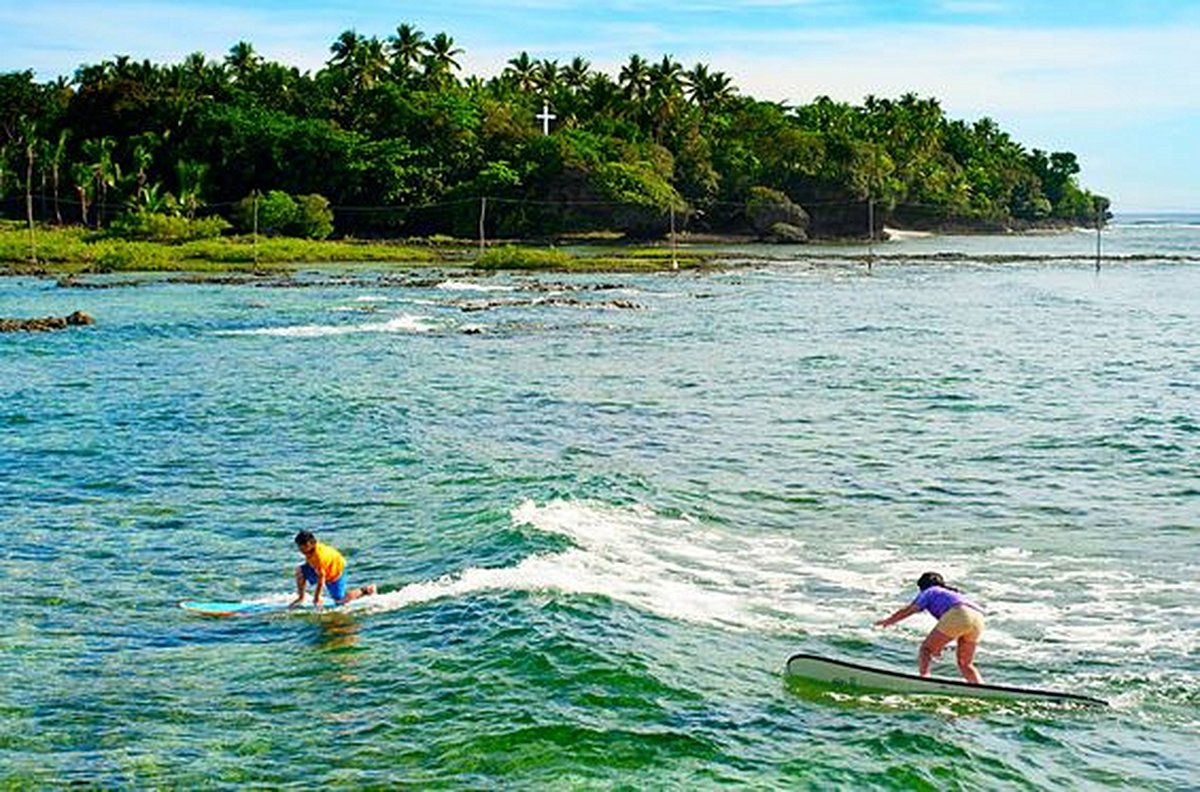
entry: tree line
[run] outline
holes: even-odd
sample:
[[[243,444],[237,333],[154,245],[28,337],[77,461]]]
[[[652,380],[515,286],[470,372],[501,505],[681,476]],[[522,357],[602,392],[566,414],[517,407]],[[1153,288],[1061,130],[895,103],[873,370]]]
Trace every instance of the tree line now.
[[[728,75],[700,62],[688,69],[668,55],[652,61],[635,54],[611,76],[578,56],[565,63],[519,53],[492,79],[460,75],[461,50],[446,32],[428,36],[405,23],[384,39],[346,30],[331,44],[328,62],[314,73],[264,59],[242,40],[219,62],[198,52],[173,65],[121,57],[79,67],[73,76],[39,84],[30,70],[0,74],[0,209],[11,218],[155,234],[212,234],[258,222],[260,203],[283,234],[428,235],[531,237],[604,229],[655,237],[675,223],[693,230],[790,238],[867,236],[869,220],[911,228],[973,227],[983,229],[1045,224],[1091,224],[1107,217],[1108,200],[1080,188],[1075,154],[1026,149],[988,118],[970,122],[948,118],[936,99],[906,94],[894,100],[869,96],[858,106],[823,97],[796,107],[740,94]],[[548,136],[537,117],[545,105],[555,117]]]

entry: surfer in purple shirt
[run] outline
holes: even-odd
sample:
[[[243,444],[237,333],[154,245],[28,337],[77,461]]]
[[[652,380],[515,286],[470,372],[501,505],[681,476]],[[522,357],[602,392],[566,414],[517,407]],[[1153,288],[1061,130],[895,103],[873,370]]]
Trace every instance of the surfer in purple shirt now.
[[[957,664],[961,674],[969,683],[978,684],[983,680],[973,662],[979,639],[985,625],[982,609],[966,597],[957,589],[946,585],[941,575],[936,572],[926,572],[919,577],[917,584],[920,592],[911,603],[874,624],[880,627],[887,627],[923,610],[929,611],[938,621],[921,645],[918,655],[918,670],[921,676],[928,676],[932,659],[940,657],[942,651],[951,641],[956,641]]]

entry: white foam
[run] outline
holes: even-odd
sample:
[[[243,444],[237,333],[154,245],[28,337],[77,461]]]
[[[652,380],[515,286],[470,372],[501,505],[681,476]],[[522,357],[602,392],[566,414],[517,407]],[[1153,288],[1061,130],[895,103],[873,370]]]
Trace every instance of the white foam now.
[[[305,338],[370,333],[423,333],[433,331],[436,327],[428,318],[409,315],[402,315],[383,322],[335,325],[306,325],[222,331],[221,335],[250,336],[268,336],[298,338]]]
[[[485,284],[474,281],[450,279],[439,283],[436,288],[449,291],[499,292],[508,292],[515,291],[515,287],[509,285],[499,284]]]
[[[1086,655],[1094,661],[1122,662],[1132,654],[1189,655],[1198,650],[1196,629],[1162,629],[1161,618],[1141,613],[1139,598],[1152,591],[1186,588],[1186,584],[1133,581],[1098,570],[1081,571],[1072,560],[1057,557],[1052,574],[1037,553],[1004,546],[936,557],[914,556],[906,545],[880,545],[871,537],[858,544],[843,537],[827,541],[756,531],[750,526],[708,524],[685,515],[663,515],[644,505],[617,506],[591,501],[556,500],[541,504],[526,500],[511,510],[512,524],[568,539],[568,549],[533,555],[508,568],[474,568],[351,603],[350,609],[393,610],[438,599],[488,591],[546,592],[603,597],[660,617],[729,629],[786,634],[842,635],[913,651],[934,622],[928,615],[913,617],[885,631],[872,628],[873,622],[911,600],[917,575],[933,567],[952,581],[971,581],[969,593],[987,609],[986,655],[1051,669],[1073,655]],[[1195,625],[1200,606],[1179,605],[1177,625]]]
[[[1093,692],[1112,672],[1104,669],[1066,682],[1060,672],[1080,658],[1101,669],[1153,666],[1163,658],[1196,656],[1198,604],[1192,599],[1170,596],[1177,617],[1164,622],[1161,613],[1146,613],[1145,593],[1187,594],[1192,581],[1158,581],[1079,565],[1087,562],[999,545],[958,548],[923,545],[919,556],[910,544],[884,543],[880,538],[818,535],[800,530],[790,536],[735,524],[713,524],[684,515],[666,515],[640,504],[618,506],[594,501],[555,500],[540,504],[526,499],[510,511],[511,524],[566,539],[567,549],[536,554],[505,568],[473,568],[349,603],[338,610],[359,613],[394,611],[438,600],[492,592],[518,592],[603,598],[661,618],[727,630],[797,637],[796,650],[802,649],[804,633],[822,638],[847,637],[912,661],[921,640],[935,622],[925,613],[883,631],[871,624],[911,599],[919,573],[939,568],[950,581],[967,583],[988,612],[987,629],[978,662],[986,679]],[[936,661],[935,673],[954,676],[954,651],[951,647]],[[1115,704],[1137,710],[1142,694],[1120,697]],[[278,594],[263,601],[279,602],[290,597]],[[1015,665],[1025,669],[1015,679],[1011,672]],[[1139,689],[1162,687],[1139,683]]]
[[[996,547],[989,552],[993,557],[1001,559],[1025,559],[1031,556],[1030,550],[1018,547]]]
[[[796,570],[779,560],[794,555],[802,545],[792,540],[745,540],[708,528],[687,517],[664,517],[641,505],[618,507],[590,502],[556,501],[540,506],[528,500],[512,510],[513,523],[569,538],[574,546],[567,550],[530,556],[511,568],[473,568],[435,580],[412,583],[398,590],[351,603],[350,609],[392,610],[447,597],[492,590],[541,591],[603,596],[669,619],[741,629],[776,630],[793,628],[788,615],[793,608],[807,612],[810,622],[821,609],[788,589]]]

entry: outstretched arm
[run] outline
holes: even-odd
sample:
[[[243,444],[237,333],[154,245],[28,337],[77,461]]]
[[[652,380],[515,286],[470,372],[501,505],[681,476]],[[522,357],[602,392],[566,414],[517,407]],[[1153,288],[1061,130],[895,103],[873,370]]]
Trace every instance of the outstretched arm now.
[[[288,607],[292,608],[302,603],[304,598],[306,584],[306,580],[303,574],[302,565],[297,565],[294,574],[296,586],[296,597],[289,603]]]
[[[875,625],[881,627],[887,627],[904,619],[920,611],[914,604],[910,604],[893,613],[887,617],[876,621]]]
[[[314,609],[321,609],[321,595],[325,587],[325,578],[324,573],[318,573],[318,579],[314,587],[312,601]]]

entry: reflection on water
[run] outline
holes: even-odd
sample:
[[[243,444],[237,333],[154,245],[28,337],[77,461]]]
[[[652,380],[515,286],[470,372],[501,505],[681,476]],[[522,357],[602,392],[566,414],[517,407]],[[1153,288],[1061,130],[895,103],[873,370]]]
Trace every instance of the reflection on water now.
[[[314,621],[314,630],[312,634],[312,646],[335,657],[351,652],[358,643],[360,625],[357,619],[348,613],[327,612]]]

